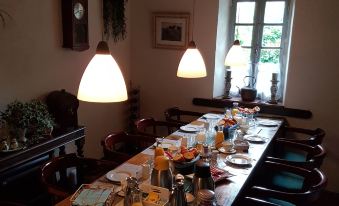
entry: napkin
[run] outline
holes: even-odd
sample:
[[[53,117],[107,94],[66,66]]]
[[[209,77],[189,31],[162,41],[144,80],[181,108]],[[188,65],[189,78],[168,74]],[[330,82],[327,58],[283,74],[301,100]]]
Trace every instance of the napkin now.
[[[123,164],[114,170],[117,171],[124,171],[129,172],[132,176],[138,178],[136,179],[140,179],[142,176],[142,167],[140,165],[136,165],[128,163],[125,163]]]
[[[235,176],[227,171],[215,166],[211,166],[210,169],[212,177],[212,180],[213,178],[214,182],[216,182],[226,179],[229,177],[233,176]]]

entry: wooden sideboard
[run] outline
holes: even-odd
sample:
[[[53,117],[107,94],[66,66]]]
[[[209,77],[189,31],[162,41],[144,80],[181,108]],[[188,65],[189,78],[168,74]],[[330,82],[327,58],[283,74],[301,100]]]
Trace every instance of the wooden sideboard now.
[[[62,131],[54,131],[50,138],[46,138],[39,142],[19,151],[8,153],[0,153],[0,200],[14,200],[22,202],[28,205],[41,205],[41,203],[46,201],[46,194],[40,183],[40,171],[41,165],[54,156],[57,155],[65,154],[65,145],[72,143],[76,144],[78,156],[83,156],[83,146],[85,142],[85,127],[81,126],[76,128]]]

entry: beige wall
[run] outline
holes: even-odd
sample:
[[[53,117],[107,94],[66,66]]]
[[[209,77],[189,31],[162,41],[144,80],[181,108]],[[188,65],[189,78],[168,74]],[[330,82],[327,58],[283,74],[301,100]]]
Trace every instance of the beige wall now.
[[[326,135],[324,141],[324,145],[327,150],[327,156],[322,168],[329,178],[328,189],[339,192],[339,177],[337,173],[339,170],[339,152],[338,148],[339,142],[338,118],[339,114],[339,87],[337,83],[339,79],[338,61],[339,53],[339,14],[336,10],[339,6],[339,1],[335,0],[325,0],[321,1],[315,0],[297,0],[296,2],[294,23],[293,27],[290,54],[289,66],[285,105],[294,108],[302,108],[311,110],[313,114],[313,119],[304,121],[298,120],[290,120],[292,124],[312,128],[320,127],[326,130]]]
[[[76,94],[81,77],[85,68],[94,54],[96,46],[101,37],[101,0],[89,0],[89,37],[90,49],[82,52],[74,51],[62,48],[61,0],[1,0],[0,7],[12,15],[12,20],[9,20],[6,28],[0,28],[0,108],[1,110],[10,102],[16,99],[24,101],[43,96],[54,90],[59,90],[63,88],[71,93]],[[100,139],[110,131],[122,129],[121,109],[122,103],[114,104],[97,104],[81,102],[78,113],[79,117],[79,123],[86,126],[86,136],[85,155],[89,155],[95,157],[101,157]],[[129,74],[130,42],[128,39],[120,43],[114,44],[110,41],[109,45],[114,56],[121,68],[127,82]]]
[[[196,0],[194,34],[194,40],[204,58],[207,69],[208,77],[200,79],[184,79],[176,77],[177,68],[180,60],[185,50],[156,49],[152,47],[152,12],[192,12],[192,1],[169,0],[139,0],[137,1],[130,1],[131,5],[132,21],[132,48],[131,52],[132,66],[132,77],[133,83],[141,86],[141,102],[142,114],[146,116],[153,116],[159,118],[163,118],[163,113],[166,108],[176,105],[185,108],[191,108],[192,97],[200,96],[201,97],[212,97],[214,69],[214,58],[216,39],[218,1],[212,1]]]

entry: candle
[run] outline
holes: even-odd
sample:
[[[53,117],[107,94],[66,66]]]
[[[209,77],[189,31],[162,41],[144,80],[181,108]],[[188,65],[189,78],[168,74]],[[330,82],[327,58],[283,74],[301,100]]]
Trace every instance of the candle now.
[[[231,72],[232,71],[228,70],[226,72],[226,77],[229,78],[231,77]]]
[[[272,81],[277,81],[277,79],[278,73],[272,73]]]

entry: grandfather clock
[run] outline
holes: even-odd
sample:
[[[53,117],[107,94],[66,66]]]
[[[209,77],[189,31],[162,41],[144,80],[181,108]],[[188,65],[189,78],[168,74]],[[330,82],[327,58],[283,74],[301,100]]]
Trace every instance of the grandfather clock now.
[[[88,0],[62,0],[62,13],[63,35],[63,48],[69,48],[73,50],[81,51],[89,49],[88,24]]]

